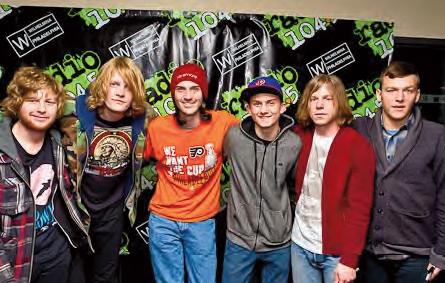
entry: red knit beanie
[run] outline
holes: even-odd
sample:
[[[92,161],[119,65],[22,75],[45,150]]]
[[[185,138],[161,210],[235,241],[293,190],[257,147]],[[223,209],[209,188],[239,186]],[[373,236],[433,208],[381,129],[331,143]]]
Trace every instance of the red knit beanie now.
[[[177,84],[183,81],[191,81],[199,85],[201,89],[204,99],[206,99],[208,95],[208,85],[206,73],[201,67],[195,64],[188,63],[190,64],[185,64],[180,66],[175,69],[172,75],[170,86],[170,91],[173,96]]]

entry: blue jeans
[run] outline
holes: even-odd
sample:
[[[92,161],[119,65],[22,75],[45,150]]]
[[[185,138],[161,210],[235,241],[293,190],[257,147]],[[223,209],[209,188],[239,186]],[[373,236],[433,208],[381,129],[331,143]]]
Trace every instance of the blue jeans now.
[[[404,260],[379,260],[372,254],[368,252],[365,252],[362,257],[360,266],[360,270],[358,274],[358,282],[367,283],[402,283],[406,282],[413,283],[424,283],[427,272],[427,268],[429,261],[429,257],[427,256],[411,257]]]
[[[292,274],[294,283],[334,283],[334,271],[338,263],[339,263],[340,257],[336,256],[319,254],[311,252],[302,248],[298,245],[292,242],[291,251]]]
[[[226,245],[224,258],[222,283],[251,283],[254,267],[257,260],[262,262],[262,269],[261,273],[262,277],[262,282],[267,283],[287,283],[289,273],[290,257],[290,246],[271,251],[263,252],[258,252],[252,251],[235,244],[229,240],[226,240]]]
[[[215,282],[216,274],[216,254],[215,231],[215,223],[214,219],[189,223],[173,221],[151,213],[149,220],[149,246],[152,264],[156,282],[161,283],[177,283],[184,282],[184,264],[187,271],[188,281],[191,283],[211,283]]]

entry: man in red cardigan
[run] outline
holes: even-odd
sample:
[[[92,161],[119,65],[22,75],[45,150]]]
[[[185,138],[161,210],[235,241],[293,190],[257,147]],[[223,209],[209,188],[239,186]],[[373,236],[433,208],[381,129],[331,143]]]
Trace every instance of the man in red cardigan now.
[[[300,126],[296,130],[303,144],[297,164],[296,177],[296,198],[297,202],[292,233],[292,245],[291,249],[292,269],[294,283],[309,283],[318,282],[337,283],[352,282],[356,277],[356,269],[359,257],[364,247],[372,203],[375,168],[375,159],[371,145],[358,132],[347,126],[353,118],[345,92],[344,85],[337,76],[321,75],[312,79],[306,86],[297,111],[297,119]]]

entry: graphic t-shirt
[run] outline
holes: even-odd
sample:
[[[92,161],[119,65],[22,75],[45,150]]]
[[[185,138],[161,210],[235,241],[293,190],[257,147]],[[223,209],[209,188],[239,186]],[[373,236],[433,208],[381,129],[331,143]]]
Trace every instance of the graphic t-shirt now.
[[[50,262],[56,258],[68,248],[68,244],[61,230],[57,225],[54,215],[54,205],[52,200],[58,183],[54,157],[50,137],[47,136],[39,152],[33,155],[25,151],[18,141],[14,139],[19,156],[22,161],[23,165],[27,171],[30,182],[30,188],[33,194],[36,206],[35,219],[35,224],[36,236],[34,248],[34,262]]]
[[[34,155],[30,154],[24,150],[18,141],[14,138],[18,152],[18,153],[28,174],[30,181],[31,190],[33,194],[36,206],[36,213],[35,228],[38,235],[43,232],[53,225],[55,221],[53,213],[53,204],[51,200],[57,183],[56,176],[56,172],[54,164],[54,159],[51,144],[48,137],[46,137],[41,149]]]
[[[210,111],[212,117],[211,121],[202,121],[198,127],[189,130],[181,128],[173,115],[157,118],[151,122],[147,130],[147,143],[144,155],[146,159],[151,157],[157,160],[156,168],[158,173],[158,179],[155,193],[150,203],[149,209],[156,214],[176,221],[191,222],[201,221],[214,216],[219,211],[220,177],[222,166],[222,147],[224,136],[229,128],[239,122],[234,116],[224,111]]]
[[[82,182],[81,195],[87,207],[92,210],[97,211],[113,204],[122,199],[124,192],[125,181],[128,179],[123,176],[129,173],[132,146],[131,135],[131,118],[125,118],[116,122],[105,121],[98,116],[97,121],[94,127],[93,137],[90,143],[89,149],[89,153]]]

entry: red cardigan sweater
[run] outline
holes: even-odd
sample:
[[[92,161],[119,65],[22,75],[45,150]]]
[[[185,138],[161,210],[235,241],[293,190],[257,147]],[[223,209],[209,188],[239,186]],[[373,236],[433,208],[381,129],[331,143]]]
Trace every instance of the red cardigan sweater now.
[[[353,268],[357,267],[359,257],[364,247],[370,216],[370,212],[373,201],[374,178],[375,172],[375,159],[372,147],[365,138],[353,129],[348,127],[342,127],[334,138],[327,157],[323,175],[321,208],[322,212],[322,236],[323,254],[339,255],[341,263]],[[302,148],[298,159],[296,171],[296,201],[298,201],[301,191],[313,139],[314,128],[304,129],[296,126],[295,131],[300,137],[302,141]]]

